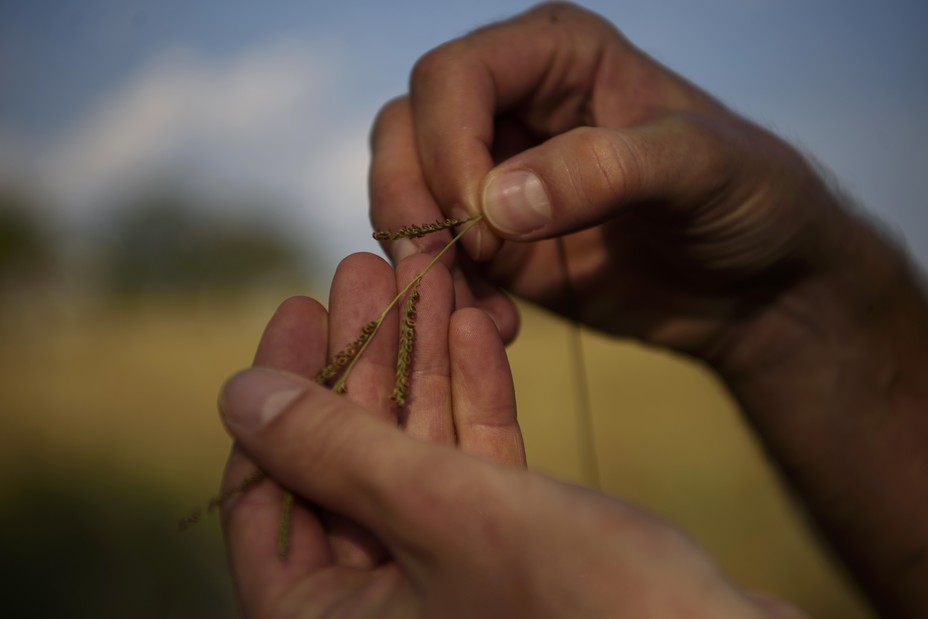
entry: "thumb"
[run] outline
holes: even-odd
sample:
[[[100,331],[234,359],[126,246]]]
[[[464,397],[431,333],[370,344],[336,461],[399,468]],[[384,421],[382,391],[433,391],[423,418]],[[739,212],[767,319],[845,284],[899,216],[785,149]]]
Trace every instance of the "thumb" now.
[[[388,547],[399,542],[419,544],[430,537],[416,520],[416,492],[427,491],[437,512],[450,501],[441,484],[432,484],[432,476],[422,473],[455,468],[447,465],[455,454],[407,436],[395,427],[367,413],[354,403],[305,378],[264,368],[253,368],[239,373],[228,380],[221,391],[219,404],[223,420],[238,445],[258,467],[282,485],[317,505],[350,518],[377,534]],[[416,540],[408,540],[409,532],[416,532]]]
[[[723,152],[709,132],[696,129],[694,125],[677,118],[669,118],[653,124],[627,130],[582,127],[559,135],[502,163],[488,174],[484,182],[483,201],[484,214],[491,227],[503,237],[518,240],[533,240],[552,237],[605,223],[633,204],[658,201],[693,203],[706,198],[724,184],[725,167],[717,162]]]

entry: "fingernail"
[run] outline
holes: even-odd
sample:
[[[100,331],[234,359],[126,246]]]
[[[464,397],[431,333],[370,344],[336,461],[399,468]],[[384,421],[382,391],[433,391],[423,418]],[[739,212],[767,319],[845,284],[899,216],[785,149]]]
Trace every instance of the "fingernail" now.
[[[473,259],[480,260],[483,241],[483,232],[479,224],[468,232],[469,253]],[[466,210],[462,207],[456,207],[451,210],[450,217],[461,220],[467,220],[473,217],[473,213]],[[462,228],[458,226],[457,231],[460,231]]]
[[[539,229],[552,220],[552,207],[544,188],[539,178],[529,171],[513,171],[491,178],[484,191],[484,213],[491,225],[499,231],[513,235],[524,235]]]
[[[239,373],[230,378],[223,387],[220,396],[219,406],[226,424],[234,435],[241,433],[252,433],[266,426],[298,398],[304,391],[303,387],[285,374],[264,368],[253,368]]]
[[[395,265],[410,256],[421,252],[418,247],[411,239],[402,238],[394,241],[391,247],[391,256]]]

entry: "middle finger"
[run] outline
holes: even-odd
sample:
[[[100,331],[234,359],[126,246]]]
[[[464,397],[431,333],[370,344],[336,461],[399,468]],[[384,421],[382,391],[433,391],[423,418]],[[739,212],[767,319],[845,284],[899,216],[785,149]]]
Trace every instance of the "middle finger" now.
[[[412,327],[412,360],[409,370],[405,405],[398,409],[401,424],[409,434],[428,441],[451,445],[455,442],[452,406],[448,341],[448,330],[451,313],[454,307],[454,296],[450,273],[440,264],[436,264],[423,277],[418,289],[419,299],[414,308],[415,315],[411,321],[406,315],[406,303],[401,304],[400,322],[407,321]],[[416,255],[400,263],[397,268],[397,288],[404,286],[418,275],[430,261],[427,255]]]

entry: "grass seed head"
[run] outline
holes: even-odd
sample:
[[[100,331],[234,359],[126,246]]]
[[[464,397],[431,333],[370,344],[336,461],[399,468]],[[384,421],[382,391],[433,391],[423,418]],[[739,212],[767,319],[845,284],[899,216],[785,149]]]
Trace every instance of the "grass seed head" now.
[[[416,305],[420,297],[419,288],[422,279],[418,277],[406,300],[400,332],[400,339],[397,359],[394,389],[390,399],[399,406],[405,406],[410,379],[410,371],[412,363],[415,338],[415,330],[417,313]]]
[[[224,505],[233,498],[245,492],[263,480],[266,476],[264,472],[256,469],[237,484],[226,489],[220,494],[214,497],[208,502],[206,510],[198,508],[182,518],[178,523],[178,531],[183,531],[194,525],[201,520],[205,513],[211,513]]]
[[[322,384],[326,384],[330,381],[338,376],[341,372],[359,353],[363,348],[365,344],[373,335],[376,331],[378,326],[378,321],[371,321],[362,328],[357,338],[342,350],[337,353],[314,377],[315,382]],[[342,390],[336,390],[341,393],[345,392],[341,384]]]
[[[396,240],[402,238],[420,238],[428,234],[439,231],[448,229],[470,221],[472,219],[464,219],[446,218],[445,220],[441,220],[428,224],[404,226],[396,231],[379,230],[373,233],[373,238],[377,240]]]

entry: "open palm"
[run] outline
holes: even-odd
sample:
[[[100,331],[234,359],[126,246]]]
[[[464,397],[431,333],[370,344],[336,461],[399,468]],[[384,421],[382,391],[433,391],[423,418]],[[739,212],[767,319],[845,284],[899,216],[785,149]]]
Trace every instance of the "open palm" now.
[[[345,397],[388,424],[402,426],[411,436],[445,445],[454,445],[504,465],[524,466],[524,454],[515,414],[514,394],[505,355],[492,324],[477,310],[457,314],[452,321],[453,295],[449,274],[440,265],[427,274],[421,286],[414,365],[407,406],[400,411],[391,401],[399,330],[396,310],[386,321],[351,375]],[[379,539],[349,519],[298,501],[294,508],[288,556],[279,558],[275,547],[282,488],[269,478],[229,504],[224,513],[224,527],[235,581],[246,616],[289,615],[286,609],[300,609],[301,617],[328,616],[338,608],[350,616],[410,617],[415,601],[408,583]],[[285,371],[310,380],[328,358],[356,338],[362,326],[379,315],[396,293],[425,265],[422,256],[407,261],[396,271],[374,255],[358,254],[343,261],[332,284],[329,312],[311,298],[293,298],[282,304],[266,328],[255,358],[255,365]],[[230,457],[225,477],[226,488],[232,486],[256,468],[237,446]],[[468,355],[456,354],[455,348],[467,345]]]

